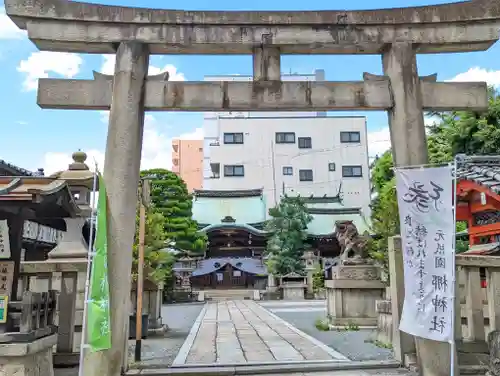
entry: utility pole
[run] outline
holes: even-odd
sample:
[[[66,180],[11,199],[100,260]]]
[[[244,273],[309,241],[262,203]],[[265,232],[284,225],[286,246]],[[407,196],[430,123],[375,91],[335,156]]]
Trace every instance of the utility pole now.
[[[142,306],[144,274],[144,262],[145,240],[146,218],[146,209],[149,205],[150,201],[150,180],[146,178],[141,178],[139,189],[139,203],[140,207],[139,211],[139,233],[138,256],[138,268],[137,287],[136,292],[137,296],[136,307],[136,335],[135,358],[136,363],[141,360],[142,336]]]
[[[274,143],[272,139],[271,141],[271,155],[272,159],[271,163],[272,169],[273,189],[274,203],[275,207],[277,204],[277,195],[276,176],[275,162]]]

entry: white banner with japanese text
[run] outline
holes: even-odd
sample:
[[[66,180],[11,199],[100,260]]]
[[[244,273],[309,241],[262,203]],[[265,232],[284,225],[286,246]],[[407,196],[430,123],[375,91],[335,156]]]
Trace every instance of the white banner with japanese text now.
[[[438,341],[453,342],[454,288],[454,264],[455,251],[454,247],[455,223],[454,202],[453,197],[454,167],[449,165],[441,167],[417,168],[399,168],[395,170],[403,252],[405,293],[404,305],[399,329],[405,332],[416,336]]]
[[[0,220],[0,259],[9,259],[11,256],[10,244],[9,233],[9,228],[7,220]]]

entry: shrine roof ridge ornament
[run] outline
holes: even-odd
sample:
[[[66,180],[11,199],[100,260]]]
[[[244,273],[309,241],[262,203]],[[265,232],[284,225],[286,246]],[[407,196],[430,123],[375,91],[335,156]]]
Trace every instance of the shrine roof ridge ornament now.
[[[28,31],[28,36],[40,50],[89,53],[115,53],[117,42],[136,41],[148,44],[150,54],[251,54],[253,48],[263,45],[279,47],[281,54],[381,54],[387,44],[398,42],[414,43],[417,53],[460,52],[486,50],[499,38],[500,20],[500,3],[496,0],[472,0],[464,2],[429,6],[357,11],[198,11],[166,10],[112,6],[60,0],[5,0],[6,13],[20,28]]]

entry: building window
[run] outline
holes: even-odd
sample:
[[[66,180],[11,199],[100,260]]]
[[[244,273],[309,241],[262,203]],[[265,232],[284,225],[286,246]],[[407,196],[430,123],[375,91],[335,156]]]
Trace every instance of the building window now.
[[[299,137],[298,140],[298,148],[303,149],[308,149],[312,148],[312,141],[311,137]]]
[[[276,143],[279,144],[291,144],[295,143],[295,133],[291,132],[280,132],[276,133]]]
[[[293,167],[289,166],[284,166],[283,169],[283,175],[288,176],[292,176],[293,174]]]
[[[224,144],[243,144],[243,133],[224,133]]]
[[[362,166],[342,166],[342,176],[345,177],[362,177]]]
[[[341,143],[360,143],[360,132],[340,132],[340,139]]]
[[[332,172],[336,170],[336,166],[335,163],[331,162],[328,165],[328,169],[331,173]]]
[[[313,170],[299,170],[299,180],[302,181],[313,181]]]
[[[229,177],[243,177],[244,175],[244,166],[242,165],[225,165],[224,168],[224,176]]]
[[[216,179],[220,178],[220,163],[211,163],[210,165],[212,173],[212,179]]]
[[[241,277],[241,271],[237,270],[234,270],[233,273],[233,277]]]

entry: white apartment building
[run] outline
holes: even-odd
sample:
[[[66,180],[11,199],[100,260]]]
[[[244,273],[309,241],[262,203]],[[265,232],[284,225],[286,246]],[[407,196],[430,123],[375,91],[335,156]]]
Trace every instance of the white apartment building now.
[[[223,190],[263,188],[266,199],[267,207],[273,207],[283,193],[305,196],[334,196],[341,192],[345,207],[359,208],[369,217],[370,191],[366,121],[366,117],[326,117],[326,113],[299,113],[295,112],[277,113],[260,113],[206,113],[204,124],[204,170],[203,189]],[[284,75],[282,79],[315,80],[324,79],[324,71],[317,71],[315,75]],[[224,76],[209,79],[224,80],[229,78],[237,80],[252,79],[241,76]]]

